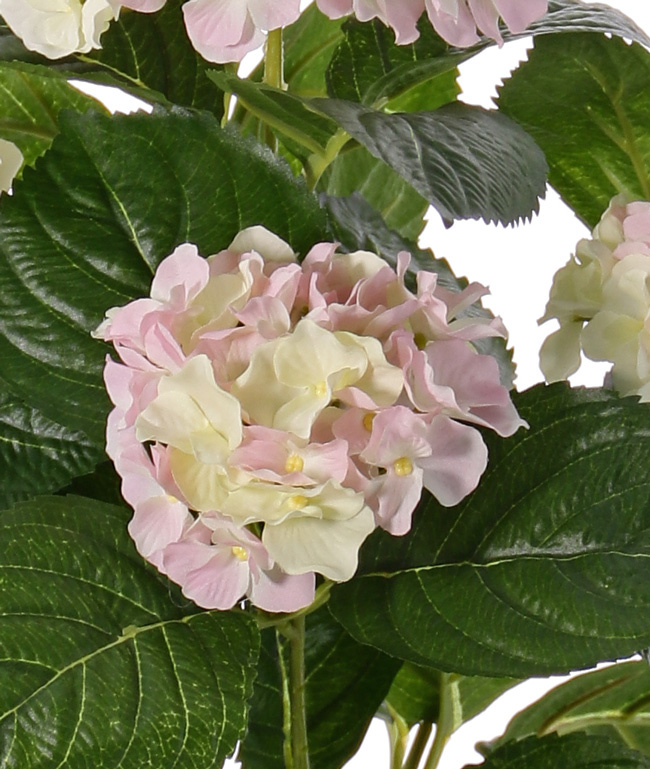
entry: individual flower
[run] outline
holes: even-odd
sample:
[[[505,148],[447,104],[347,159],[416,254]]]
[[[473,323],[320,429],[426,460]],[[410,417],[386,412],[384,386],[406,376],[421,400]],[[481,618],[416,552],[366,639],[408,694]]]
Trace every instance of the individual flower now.
[[[19,148],[12,142],[0,139],[0,193],[9,191],[16,175],[22,166],[24,158]]]
[[[264,41],[266,32],[289,25],[297,19],[300,13],[300,0],[189,0],[182,7],[186,29],[193,46],[206,60],[217,63],[238,62],[249,52],[259,47]],[[136,11],[151,12],[159,10],[167,0],[126,0],[121,4]]]
[[[456,0],[404,0],[398,3],[393,0],[316,0],[320,10],[332,19],[353,13],[361,22],[377,18],[395,31],[397,45],[410,44],[419,37],[417,22],[425,10],[432,25],[439,35],[454,46],[466,47],[479,42],[478,32],[502,44],[503,39],[498,25],[501,18],[512,33],[521,33],[534,21],[542,17],[547,11],[548,0]]]
[[[445,506],[454,506],[475,488],[486,466],[487,449],[474,423],[509,436],[523,424],[499,379],[497,362],[474,349],[472,340],[505,333],[501,321],[463,317],[463,311],[486,291],[476,283],[456,294],[438,287],[435,274],[419,272],[415,292],[405,285],[410,255],[399,254],[396,271],[371,252],[338,253],[336,243],[317,243],[299,265],[292,249],[275,235],[258,226],[240,232],[227,249],[204,259],[191,244],[182,244],[158,266],[149,296],[111,310],[94,335],[113,343],[121,361],[107,360],[104,379],[114,407],[107,426],[107,451],[122,479],[122,494],[135,510],[129,529],[139,552],[180,585],[185,595],[206,608],[228,609],[244,598],[267,611],[296,611],[312,601],[316,575],[335,581],[349,580],[356,571],[360,546],[377,525],[398,536],[408,532],[423,486]]]
[[[639,394],[644,401],[650,399],[650,203],[643,201],[627,202],[623,195],[614,197],[593,233],[592,240],[580,240],[575,255],[556,273],[545,313],[540,323],[556,317],[561,327],[546,339],[540,352],[540,366],[548,381],[560,380],[575,372],[579,368],[581,350],[589,359],[612,362],[611,384],[624,395]]]
[[[26,48],[52,59],[64,57],[76,52],[87,53],[92,49],[100,47],[100,37],[108,28],[111,21],[117,18],[121,4],[120,0],[57,0],[0,0],[0,14],[11,29],[22,41]]]

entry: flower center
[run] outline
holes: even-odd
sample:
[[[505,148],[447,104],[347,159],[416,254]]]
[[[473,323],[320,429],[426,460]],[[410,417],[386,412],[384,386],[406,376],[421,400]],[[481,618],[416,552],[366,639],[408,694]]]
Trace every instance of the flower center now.
[[[301,457],[294,453],[290,455],[287,459],[285,466],[285,473],[301,472],[304,467],[304,462]]]
[[[376,414],[375,412],[369,412],[364,415],[362,422],[363,426],[368,432],[372,432],[372,427]]]
[[[288,503],[289,507],[292,511],[296,511],[301,509],[307,505],[309,500],[306,496],[297,494],[299,495],[294,495],[289,498]]]
[[[243,547],[239,546],[232,546],[231,551],[234,557],[240,561],[244,561],[248,560],[248,554],[247,550]]]
[[[413,466],[410,460],[406,457],[400,457],[394,462],[393,467],[396,475],[401,476],[405,476],[411,474],[413,471]]]
[[[325,397],[328,393],[327,382],[323,380],[313,386],[315,397],[321,398]]]

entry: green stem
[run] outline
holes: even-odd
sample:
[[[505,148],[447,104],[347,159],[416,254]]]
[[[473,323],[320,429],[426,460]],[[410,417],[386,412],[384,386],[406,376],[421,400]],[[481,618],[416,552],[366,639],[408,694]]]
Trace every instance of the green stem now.
[[[312,190],[314,190],[320,178],[328,166],[333,162],[350,139],[349,134],[342,129],[339,129],[328,142],[325,154],[314,154],[309,157],[305,166],[305,174],[308,186]]]
[[[269,85],[279,89],[283,89],[287,86],[284,82],[284,65],[282,28],[269,31],[266,44],[263,81]]]
[[[460,713],[460,705],[458,697],[458,675],[441,673],[440,680],[440,695],[439,716],[432,746],[423,769],[436,769],[446,745],[451,735],[460,724],[461,720]]]
[[[309,769],[309,756],[306,717],[305,679],[305,661],[304,657],[305,645],[305,617],[301,616],[291,621],[292,632],[289,638],[289,685],[292,769]]]
[[[419,724],[416,736],[410,751],[402,769],[418,769],[422,757],[432,731],[432,724],[428,722],[423,722]]]
[[[385,703],[390,719],[385,720],[390,743],[391,769],[401,769],[404,758],[409,731],[408,726],[398,713],[387,703]]]

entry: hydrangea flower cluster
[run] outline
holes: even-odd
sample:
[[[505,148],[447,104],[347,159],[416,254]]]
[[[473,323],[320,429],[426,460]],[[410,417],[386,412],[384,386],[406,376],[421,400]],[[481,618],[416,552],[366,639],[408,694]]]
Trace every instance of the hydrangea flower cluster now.
[[[353,13],[361,22],[377,18],[395,31],[397,45],[405,45],[414,42],[419,36],[417,24],[425,9],[430,22],[439,35],[454,46],[465,47],[473,45],[479,41],[478,31],[502,45],[503,41],[498,21],[501,17],[508,28],[515,33],[523,32],[532,22],[542,17],[547,12],[548,0],[455,0],[402,0],[398,2],[391,0],[316,0],[318,6],[329,18],[336,18]]]
[[[361,22],[377,18],[395,31],[397,44],[409,44],[418,38],[417,22],[425,10],[436,32],[451,44],[466,47],[479,41],[477,30],[502,44],[499,22],[501,17],[512,32],[522,32],[531,22],[540,18],[547,10],[548,0],[409,0],[316,0],[320,10],[332,19],[353,13]],[[165,5],[166,0],[46,0],[0,0],[0,14],[28,48],[51,58],[59,58],[75,52],[87,52],[100,46],[100,36],[123,7],[146,13],[156,12]],[[193,46],[206,60],[217,63],[237,62],[264,42],[266,32],[292,24],[300,16],[300,0],[189,0],[182,7],[186,29]]]
[[[580,349],[591,360],[612,362],[611,385],[623,395],[639,394],[642,401],[650,401],[650,201],[627,202],[623,195],[614,197],[593,233],[592,240],[583,239],[578,243],[575,255],[555,275],[546,311],[540,323],[556,317],[561,327],[545,340],[540,353],[540,366],[548,381],[562,380],[574,373],[580,366]]]
[[[111,310],[95,335],[113,343],[122,362],[107,359],[104,378],[114,407],[107,425],[107,451],[121,477],[123,496],[135,510],[129,529],[140,553],[182,587],[184,594],[205,608],[229,609],[245,596],[263,610],[288,612],[312,603],[316,573],[339,582],[353,577],[361,544],[377,525],[398,536],[407,533],[424,485],[443,505],[454,506],[475,488],[486,466],[487,450],[476,425],[487,426],[506,437],[523,425],[499,376],[496,360],[475,350],[471,341],[505,333],[500,320],[459,317],[463,310],[487,291],[477,283],[456,294],[439,287],[435,273],[420,271],[415,294],[406,287],[404,279],[411,256],[401,253],[396,272],[372,252],[339,253],[335,243],[315,244],[300,265],[287,243],[260,226],[242,231],[227,249],[205,259],[192,244],[181,245],[157,267],[150,296]]]

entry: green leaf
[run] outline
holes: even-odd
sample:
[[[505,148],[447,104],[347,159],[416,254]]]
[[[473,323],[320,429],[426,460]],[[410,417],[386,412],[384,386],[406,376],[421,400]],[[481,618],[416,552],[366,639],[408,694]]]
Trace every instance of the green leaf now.
[[[650,668],[646,662],[626,662],[578,676],[557,687],[513,718],[503,736],[494,742],[491,748],[497,748],[508,742],[532,735],[543,736],[553,733],[564,734],[576,731],[591,731],[606,728],[610,736],[620,736],[632,747],[650,755]]]
[[[650,506],[650,406],[632,398],[620,399],[608,390],[570,389],[565,383],[537,387],[513,398],[521,415],[531,426],[506,440],[486,433],[490,462],[477,490],[454,509],[443,508],[426,494],[409,535],[398,539],[378,531],[365,543],[358,575],[349,583],[335,587],[329,603],[333,614],[356,639],[412,662],[469,675],[522,677],[555,673],[592,665],[602,659],[627,656],[650,643]]]
[[[32,165],[38,157],[46,151],[59,131],[59,114],[62,109],[72,109],[83,112],[91,108],[104,111],[102,106],[94,99],[83,94],[72,87],[61,74],[51,69],[29,64],[1,63],[0,68],[0,137],[16,144],[24,156],[25,164]]]
[[[321,13],[315,3],[304,10],[298,20],[292,25],[286,28],[283,33],[285,58],[284,65],[284,77],[290,91],[307,98],[327,95],[325,74],[333,53],[343,36],[341,29],[344,19],[331,20]]]
[[[101,38],[102,47],[81,58],[94,62],[103,70],[118,77],[125,76],[125,84],[137,86],[146,90],[135,95],[147,99],[147,88],[162,94],[172,103],[211,111],[220,119],[223,114],[223,94],[209,81],[206,72],[216,67],[202,58],[193,48],[186,33],[181,7],[184,0],[168,0],[162,9],[155,13],[137,13],[122,9],[119,20],[111,24],[108,31]]]
[[[376,650],[356,643],[331,616],[325,607],[308,615],[305,649],[307,720],[311,769],[338,769],[355,753],[372,718],[387,692],[400,663]],[[262,632],[262,649],[258,674],[254,688],[247,736],[241,745],[240,756],[246,769],[284,769],[282,714],[282,684],[279,655],[286,656],[286,642],[280,632],[270,628]]]
[[[573,769],[649,769],[650,760],[639,753],[626,747],[616,740],[604,737],[575,734],[560,738],[553,736],[541,739],[529,738],[520,742],[508,744],[490,756],[482,766],[486,769],[557,769],[559,767],[569,767]]]
[[[0,480],[0,510],[30,497],[59,489],[75,477],[91,471],[104,453],[96,448],[83,433],[72,431],[48,419],[37,411],[27,406],[19,398],[9,393],[0,383]]]
[[[459,91],[456,81],[458,75],[457,63],[469,57],[463,52],[448,54],[449,46],[433,30],[427,18],[423,17],[419,25],[420,37],[413,44],[397,46],[394,41],[394,33],[378,20],[366,23],[350,20],[343,26],[344,38],[335,51],[327,71],[328,95],[334,98],[345,99],[369,105],[382,105],[401,96],[414,87],[425,85],[423,97],[417,108],[433,110],[455,99]],[[399,109],[394,104],[391,109]]]
[[[431,112],[388,114],[349,101],[317,99],[310,102],[318,109],[331,117],[374,156],[382,160],[410,184],[447,219],[483,218],[487,221],[513,222],[538,210],[538,198],[544,194],[547,167],[542,153],[532,139],[514,122],[499,113],[459,103],[451,104]]]
[[[387,226],[409,239],[416,240],[424,226],[424,216],[428,208],[428,203],[407,182],[384,163],[375,159],[364,147],[356,146],[339,154],[320,178],[317,188],[333,196],[345,197],[357,192],[362,195],[369,204],[380,213]]]
[[[650,84],[650,53],[638,44],[629,45],[619,39],[593,34],[576,34],[559,38],[550,37],[538,40],[528,62],[522,65],[500,90],[499,108],[517,121],[534,137],[544,151],[550,166],[549,181],[584,222],[592,226],[597,223],[613,195],[622,191],[631,198],[650,199],[650,138],[647,127],[650,116],[647,95]]]
[[[485,37],[475,46],[468,49],[453,49],[435,33],[427,17],[423,16],[418,24],[420,36],[413,44],[398,47],[394,42],[394,34],[378,21],[360,23],[350,19],[343,27],[344,35],[333,56],[328,71],[328,92],[331,97],[351,100],[370,105],[383,105],[386,101],[391,111],[408,111],[431,110],[455,99],[458,89],[456,83],[457,65],[496,43]],[[503,30],[504,41],[527,36],[560,35],[567,32],[584,31],[608,33],[650,45],[650,39],[629,18],[611,7],[595,4],[586,5],[575,0],[551,0],[547,14],[519,34],[512,34],[507,29]]]
[[[310,153],[324,153],[328,142],[338,129],[334,122],[309,108],[308,104],[299,97],[266,84],[245,80],[223,72],[211,71],[209,76],[223,91],[233,93],[248,111],[276,131],[300,145]]]
[[[0,764],[5,767],[55,768],[138,769],[145,767],[216,767],[234,748],[246,725],[246,703],[251,692],[259,641],[256,624],[240,612],[195,612],[197,607],[179,604],[179,596],[153,568],[137,555],[126,531],[127,511],[87,499],[53,497],[26,502],[1,514],[3,548],[0,557],[0,682]]]
[[[75,477],[67,486],[58,493],[62,495],[70,494],[85,497],[119,506],[127,506],[121,492],[121,479],[118,475],[111,461],[103,461],[92,472]]]
[[[381,215],[357,192],[343,199],[322,194],[321,198],[330,215],[330,227],[334,236],[350,251],[359,250],[370,250],[380,255],[394,267],[400,250],[410,252],[412,259],[406,278],[411,289],[415,288],[415,276],[420,269],[436,272],[441,286],[453,291],[459,291],[467,286],[467,279],[455,277],[446,260],[435,258],[431,250],[424,250],[387,227]],[[492,337],[472,342],[481,353],[493,355],[499,364],[501,384],[512,389],[515,372],[512,360],[512,351],[508,350],[503,339]],[[462,316],[493,318],[492,314],[477,302],[465,310]]]
[[[35,171],[27,169],[23,183],[16,184],[15,195],[3,201],[0,213],[0,348],[4,379],[29,405],[69,429],[85,431],[95,445],[103,445],[104,423],[109,406],[101,377],[107,347],[89,336],[109,308],[148,294],[155,266],[182,241],[194,242],[205,257],[226,247],[241,228],[263,223],[303,254],[324,236],[325,218],[315,198],[282,162],[255,143],[221,130],[215,118],[207,113],[191,113],[176,107],[173,111],[110,117],[68,114],[62,120],[63,132]]]
[[[441,675],[438,671],[405,662],[394,680],[386,700],[390,707],[411,727],[420,722],[434,723],[438,720],[439,710]],[[519,679],[505,678],[485,678],[466,676],[455,676],[451,685],[453,689],[454,705],[453,709],[455,725],[454,730],[481,712],[502,693],[518,683]]]

